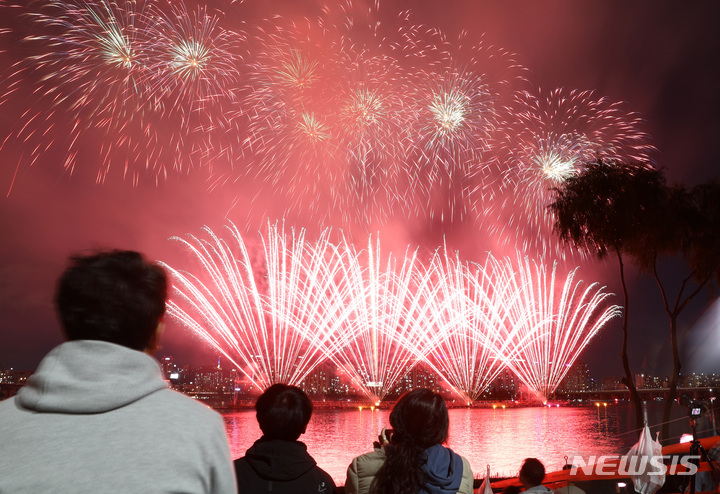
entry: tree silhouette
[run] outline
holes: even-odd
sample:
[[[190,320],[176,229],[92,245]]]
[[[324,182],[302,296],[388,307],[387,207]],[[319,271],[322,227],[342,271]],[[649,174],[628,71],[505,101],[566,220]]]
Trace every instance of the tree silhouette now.
[[[634,255],[639,267],[653,276],[659,288],[665,311],[669,318],[673,369],[663,416],[662,438],[669,439],[669,423],[672,404],[677,396],[677,388],[681,369],[680,352],[678,341],[678,318],[691,301],[706,287],[712,292],[720,279],[720,185],[713,181],[688,190],[680,186],[668,187],[665,203],[656,211],[655,223],[649,231],[648,241],[637,248]]]
[[[625,277],[625,257],[634,257],[651,236],[659,220],[658,211],[665,204],[666,189],[664,176],[661,171],[639,164],[608,163],[600,160],[588,164],[581,173],[566,180],[561,187],[555,189],[555,200],[549,207],[555,216],[555,231],[563,241],[594,254],[601,260],[611,253],[617,258],[624,299],[621,358],[625,374],[623,381],[630,391],[631,400],[635,406],[635,425],[639,430],[643,424],[642,406],[634,381],[627,354],[629,298]]]

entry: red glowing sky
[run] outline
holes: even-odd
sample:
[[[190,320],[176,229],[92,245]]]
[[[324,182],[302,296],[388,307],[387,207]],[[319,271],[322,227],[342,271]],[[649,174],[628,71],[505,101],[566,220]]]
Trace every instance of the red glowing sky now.
[[[686,3],[648,0],[630,3],[622,1],[482,2],[471,0],[441,2],[424,0],[383,3],[383,15],[394,16],[405,8],[413,10],[413,21],[442,29],[451,39],[464,30],[474,39],[497,45],[517,54],[517,61],[529,69],[528,79],[540,87],[591,90],[614,101],[626,101],[628,109],[642,114],[658,151],[656,162],[666,168],[669,179],[694,184],[718,175],[720,154],[720,94],[716,89],[720,70],[720,39],[715,33],[720,7],[713,1]],[[116,247],[140,250],[150,257],[171,263],[185,259],[178,247],[167,241],[170,236],[198,232],[204,224],[218,229],[228,217],[252,234],[261,226],[263,217],[278,217],[284,206],[272,197],[252,201],[253,191],[241,184],[230,190],[208,192],[205,183],[193,180],[192,174],[179,174],[156,186],[131,184],[117,179],[95,186],[93,172],[80,168],[72,175],[63,171],[60,157],[48,155],[31,168],[15,167],[25,151],[21,143],[8,141],[1,150],[0,188],[5,192],[13,182],[12,192],[2,200],[0,219],[3,240],[0,245],[0,367],[33,368],[60,337],[51,304],[54,283],[69,253],[93,247]],[[636,299],[631,318],[634,334],[630,354],[636,372],[661,373],[668,372],[667,324],[655,286],[647,280],[634,276],[630,287]],[[448,245],[469,258],[480,258],[479,240],[470,226],[438,227],[437,223],[396,221],[382,227],[381,235],[387,245],[401,247],[412,243],[434,249],[445,234]],[[594,375],[620,375],[619,324],[613,324],[595,340],[581,359],[588,362]],[[212,2],[232,15],[268,17],[276,11],[286,16],[317,15],[319,4],[289,0],[262,7],[259,2]],[[198,344],[178,327],[168,327],[164,351],[190,357]],[[619,293],[614,264],[600,265],[590,262],[583,266],[582,278],[597,280]],[[3,67],[19,58],[13,35],[1,39]],[[688,328],[709,304],[702,298],[689,311],[683,323]],[[32,97],[18,98],[1,104],[14,110],[33,106]],[[16,121],[3,118],[0,122],[0,140],[11,133]],[[717,364],[695,362],[693,370],[718,372]],[[312,219],[291,217],[290,221],[317,231]],[[688,344],[702,336],[689,335]]]

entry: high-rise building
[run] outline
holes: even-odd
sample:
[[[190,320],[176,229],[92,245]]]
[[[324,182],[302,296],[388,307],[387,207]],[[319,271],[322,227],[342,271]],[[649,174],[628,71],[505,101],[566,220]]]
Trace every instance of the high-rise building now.
[[[557,390],[561,392],[568,392],[591,391],[591,380],[587,363],[576,361],[571,367],[559,385]]]

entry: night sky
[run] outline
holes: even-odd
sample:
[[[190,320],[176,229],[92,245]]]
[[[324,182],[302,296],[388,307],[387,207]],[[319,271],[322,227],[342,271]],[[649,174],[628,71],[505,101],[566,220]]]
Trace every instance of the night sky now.
[[[714,1],[678,2],[649,0],[632,2],[576,0],[540,1],[418,1],[382,2],[379,21],[391,23],[399,11],[410,9],[412,22],[438,28],[452,40],[465,30],[468,39],[499,46],[515,54],[516,61],[528,69],[527,79],[542,89],[594,90],[596,95],[625,103],[624,109],[641,114],[657,151],[655,164],[666,169],[668,180],[694,185],[716,177],[720,171],[720,37],[717,33],[720,5]],[[285,208],[274,197],[258,196],[252,185],[241,181],[209,191],[206,181],[194,172],[173,173],[157,184],[148,181],[135,185],[115,172],[102,184],[96,184],[92,152],[80,153],[73,174],[63,169],[64,156],[55,150],[47,153],[31,167],[25,165],[26,145],[11,138],[23,110],[40,111],[28,85],[0,103],[0,142],[5,141],[0,153],[0,223],[0,367],[34,368],[45,353],[61,340],[51,301],[55,282],[69,253],[89,248],[104,247],[134,249],[170,264],[188,262],[181,248],[168,240],[172,235],[197,234],[205,224],[218,230],[229,218],[254,237],[268,218],[280,218]],[[669,325],[654,281],[631,270],[631,364],[635,372],[664,375],[670,371]],[[402,248],[410,243],[434,250],[443,240],[467,259],[480,259],[484,251],[471,224],[438,227],[436,222],[395,219],[382,224],[367,224],[357,230],[379,231],[386,245]],[[681,319],[686,371],[720,372],[720,308],[712,306],[713,298],[703,292]],[[288,1],[267,2],[213,2],[211,8],[225,12],[224,24],[232,25],[231,20],[269,19],[276,13],[289,17],[317,16],[321,10],[321,3]],[[603,330],[581,356],[596,377],[621,374],[619,319]],[[0,2],[4,27],[15,29],[0,36],[6,92],[13,64],[28,54],[17,42],[27,25],[6,2]],[[174,354],[181,362],[206,363],[215,355],[172,323],[167,326],[162,353]],[[581,277],[607,285],[610,291],[621,294],[615,263],[582,262]],[[315,231],[329,224],[301,211],[285,213],[288,222]]]

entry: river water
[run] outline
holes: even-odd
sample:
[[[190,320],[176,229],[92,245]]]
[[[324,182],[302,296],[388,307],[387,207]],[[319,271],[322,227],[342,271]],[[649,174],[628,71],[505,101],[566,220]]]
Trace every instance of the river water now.
[[[448,446],[468,459],[476,477],[483,477],[489,464],[493,475],[515,476],[524,458],[535,457],[543,461],[548,471],[559,470],[565,463],[565,457],[610,454],[625,454],[637,440],[637,434],[627,426],[633,422],[630,405],[610,403],[606,406],[572,407],[541,407],[497,409],[449,409],[450,427]],[[369,451],[380,430],[388,424],[389,410],[349,409],[345,410],[315,410],[307,431],[300,439],[307,444],[309,452],[339,485],[344,484],[347,466],[354,457]],[[223,414],[233,458],[243,456],[245,452],[261,434],[255,418],[254,409]],[[673,418],[671,434],[676,440],[683,432],[690,432],[689,423],[683,409],[677,406]],[[661,403],[647,406],[649,424],[660,424],[662,414]],[[699,431],[712,428],[708,418],[703,418],[699,424]],[[650,427],[654,436],[659,427]]]

